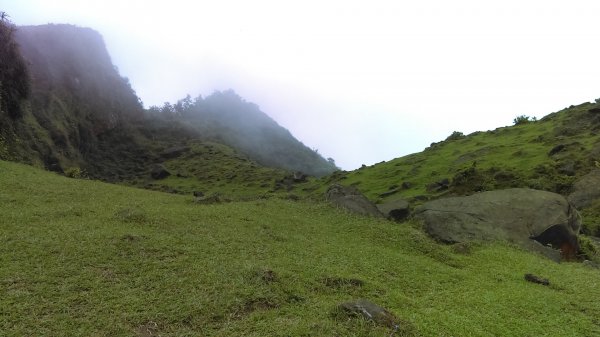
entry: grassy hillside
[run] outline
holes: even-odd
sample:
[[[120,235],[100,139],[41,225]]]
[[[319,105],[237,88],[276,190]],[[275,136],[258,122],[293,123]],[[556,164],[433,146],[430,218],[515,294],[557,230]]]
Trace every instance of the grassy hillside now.
[[[217,91],[205,98],[199,96],[192,100],[190,95],[174,104],[166,103],[162,108],[152,107],[148,110],[152,115],[161,117],[173,122],[180,122],[195,130],[202,138],[227,145],[246,155],[254,161],[265,166],[278,168],[290,171],[300,171],[313,176],[321,176],[329,174],[337,169],[332,159],[327,160],[295,138],[290,132],[267,115],[255,104],[246,101],[232,90],[222,91]]]
[[[465,195],[481,191],[512,187],[527,187],[568,194],[572,184],[577,178],[589,172],[600,160],[600,115],[597,104],[586,103],[553,113],[538,121],[532,121],[485,132],[478,132],[465,136],[459,133],[455,133],[442,142],[434,143],[424,151],[349,172],[339,172],[318,182],[317,186],[304,186],[308,189],[318,188],[319,193],[325,188],[326,183],[338,181],[348,185],[355,185],[372,200],[379,201],[402,197],[416,203],[446,195]],[[435,183],[448,180],[448,188],[435,189]]]
[[[365,297],[385,307],[402,320],[401,329],[395,335],[440,336],[546,335],[559,336],[590,336],[600,334],[599,271],[579,264],[558,264],[508,246],[439,246],[410,225],[352,216],[319,203],[273,199],[210,205],[195,204],[190,197],[67,178],[19,164],[0,161],[0,265],[0,330],[3,336],[47,335],[60,336],[389,336],[393,332],[360,319],[346,317],[334,308],[342,301]],[[550,279],[550,287],[524,282],[524,273],[533,273]]]

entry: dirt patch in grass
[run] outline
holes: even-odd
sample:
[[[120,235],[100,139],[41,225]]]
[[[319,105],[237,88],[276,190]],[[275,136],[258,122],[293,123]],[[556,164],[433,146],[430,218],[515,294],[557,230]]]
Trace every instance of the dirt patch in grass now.
[[[247,300],[237,307],[231,312],[230,317],[234,319],[241,319],[247,316],[256,311],[262,311],[274,309],[279,308],[279,304],[276,300],[269,298],[263,297],[259,297]]]
[[[337,289],[342,288],[360,288],[364,286],[365,282],[359,279],[355,278],[332,277],[324,277],[321,281],[322,284],[329,288]]]
[[[149,321],[139,326],[135,329],[136,333],[136,337],[156,337],[161,336],[159,332],[159,328],[157,323],[152,321]]]

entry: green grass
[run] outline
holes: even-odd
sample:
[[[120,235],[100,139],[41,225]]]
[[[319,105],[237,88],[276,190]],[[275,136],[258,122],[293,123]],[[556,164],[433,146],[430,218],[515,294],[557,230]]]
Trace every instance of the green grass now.
[[[412,225],[353,216],[320,203],[290,201],[275,199],[200,206],[187,197],[63,177],[18,164],[0,161],[0,332],[4,336],[386,336],[392,331],[361,320],[345,318],[334,310],[339,303],[356,298],[367,298],[387,308],[403,321],[401,332],[406,335],[437,336],[590,336],[600,334],[600,271],[577,264],[559,264],[502,244],[469,247],[467,252],[434,243]],[[550,287],[524,282],[523,274],[532,273],[551,279]]]
[[[208,195],[216,193],[236,200],[268,195],[278,192],[286,192],[276,188],[274,181],[283,179],[289,173],[283,170],[264,167],[257,164],[226,145],[205,141],[188,141],[190,150],[178,157],[164,161],[164,165],[173,174],[164,180],[146,181],[142,184],[150,183],[152,188],[176,190],[181,193],[191,194],[196,190]]]

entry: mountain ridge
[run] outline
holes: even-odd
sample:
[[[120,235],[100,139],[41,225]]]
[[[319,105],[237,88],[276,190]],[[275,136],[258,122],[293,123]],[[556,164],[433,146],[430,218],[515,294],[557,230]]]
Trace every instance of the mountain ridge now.
[[[30,96],[21,103],[22,116],[14,119],[4,115],[0,128],[2,139],[0,158],[24,162],[59,172],[74,169],[87,172],[90,177],[111,181],[137,179],[147,174],[147,166],[160,160],[159,148],[152,144],[153,135],[148,132],[155,119],[164,122],[167,128],[187,130],[181,134],[171,133],[171,139],[165,140],[165,148],[176,146],[192,139],[198,139],[223,143],[262,165],[289,171],[300,171],[313,175],[323,175],[336,170],[335,166],[305,146],[286,130],[252,104],[245,101],[232,91],[214,93],[206,98],[192,102],[188,108],[202,102],[205,109],[213,114],[198,114],[193,120],[182,120],[171,107],[182,107],[176,104],[165,106],[160,117],[153,113],[151,108],[145,111],[127,78],[121,76],[112,62],[101,35],[93,29],[61,24],[50,24],[39,26],[25,26],[14,28],[14,38],[28,66],[32,88]],[[120,134],[120,153],[100,144]],[[255,146],[250,136],[260,135]],[[235,118],[224,119],[233,113]],[[101,166],[110,167],[112,171],[108,171]]]

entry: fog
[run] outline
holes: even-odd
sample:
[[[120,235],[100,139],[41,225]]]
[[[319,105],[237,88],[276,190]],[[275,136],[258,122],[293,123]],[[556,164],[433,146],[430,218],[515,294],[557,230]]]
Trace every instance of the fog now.
[[[455,130],[466,134],[512,124],[517,115],[542,116],[569,106],[600,97],[599,67],[600,51],[600,31],[596,24],[600,1],[515,1],[489,2],[465,0],[449,1],[300,1],[130,1],[4,0],[0,6],[17,25],[67,23],[94,28],[103,35],[113,62],[130,82],[146,106],[159,105],[166,101],[174,102],[188,94],[206,96],[217,90],[233,89],[247,101],[253,102],[306,145],[335,160],[343,169],[351,169],[419,151],[431,143],[445,138]]]

